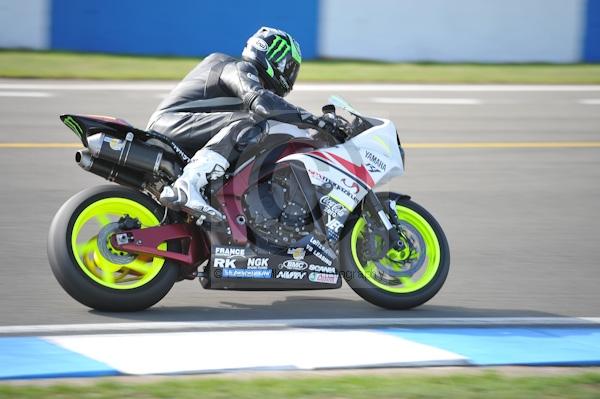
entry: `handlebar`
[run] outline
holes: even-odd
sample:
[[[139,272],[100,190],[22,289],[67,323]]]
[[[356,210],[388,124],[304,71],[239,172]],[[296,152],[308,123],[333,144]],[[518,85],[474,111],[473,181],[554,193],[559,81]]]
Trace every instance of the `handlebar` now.
[[[343,142],[346,138],[350,136],[350,125],[348,121],[344,118],[336,114],[336,107],[332,104],[328,104],[322,107],[323,114],[322,119],[328,122],[332,125],[334,132],[326,130],[326,132],[334,137],[338,141]]]

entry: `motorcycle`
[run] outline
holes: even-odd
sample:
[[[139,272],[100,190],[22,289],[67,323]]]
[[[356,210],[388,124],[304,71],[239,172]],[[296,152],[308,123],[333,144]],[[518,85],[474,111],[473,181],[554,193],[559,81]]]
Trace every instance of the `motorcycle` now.
[[[83,305],[102,311],[138,311],[152,306],[162,299],[178,280],[198,279],[204,289],[249,290],[307,290],[340,288],[343,280],[363,299],[386,309],[409,309],[427,302],[441,289],[449,270],[450,258],[448,242],[439,224],[431,214],[405,194],[373,191],[384,183],[404,173],[404,153],[394,125],[390,120],[364,116],[342,99],[334,96],[322,110],[336,127],[337,134],[304,130],[291,125],[270,121],[270,133],[264,140],[246,149],[235,167],[221,178],[210,182],[204,191],[213,206],[222,212],[222,216],[198,217],[163,207],[158,200],[162,187],[175,181],[190,158],[173,140],[156,132],[137,129],[121,119],[89,115],[60,115],[61,121],[78,136],[84,147],[76,153],[75,160],[83,169],[115,183],[86,189],[70,198],[58,211],[51,224],[48,241],[48,257],[53,273],[64,290]],[[336,112],[339,107],[350,115],[344,118]]]

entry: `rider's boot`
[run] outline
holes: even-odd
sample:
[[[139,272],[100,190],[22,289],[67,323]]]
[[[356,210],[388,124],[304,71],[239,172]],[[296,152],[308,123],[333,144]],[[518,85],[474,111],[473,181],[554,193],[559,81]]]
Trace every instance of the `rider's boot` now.
[[[160,201],[163,205],[172,209],[181,210],[195,216],[199,217],[199,221],[207,218],[213,221],[224,220],[224,215],[207,202],[202,193],[204,187],[208,182],[208,180],[214,180],[224,175],[225,171],[230,165],[226,158],[216,152],[209,149],[201,149],[194,156],[189,164],[184,167],[182,175],[178,178],[172,186],[165,186],[162,191],[160,197]]]

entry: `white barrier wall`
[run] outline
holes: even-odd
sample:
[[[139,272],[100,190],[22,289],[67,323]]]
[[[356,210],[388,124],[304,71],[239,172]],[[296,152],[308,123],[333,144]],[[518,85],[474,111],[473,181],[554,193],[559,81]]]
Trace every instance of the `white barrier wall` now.
[[[353,0],[321,0],[319,27],[319,53],[322,57],[384,60],[395,61],[484,62],[578,62],[581,58],[581,46],[585,20],[585,0]]]
[[[50,11],[50,7],[49,0],[0,0],[0,48],[18,48],[45,49],[49,47]]]

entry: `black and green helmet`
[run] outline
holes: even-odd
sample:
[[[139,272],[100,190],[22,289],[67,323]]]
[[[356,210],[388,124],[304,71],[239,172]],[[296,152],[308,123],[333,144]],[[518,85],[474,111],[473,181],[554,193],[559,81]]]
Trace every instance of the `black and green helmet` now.
[[[268,89],[270,89],[280,96],[286,96],[292,89],[299,71],[301,62],[301,54],[299,44],[287,33],[277,29],[266,27],[261,27],[253,36],[249,38],[242,54],[243,59],[254,64],[258,70]]]

